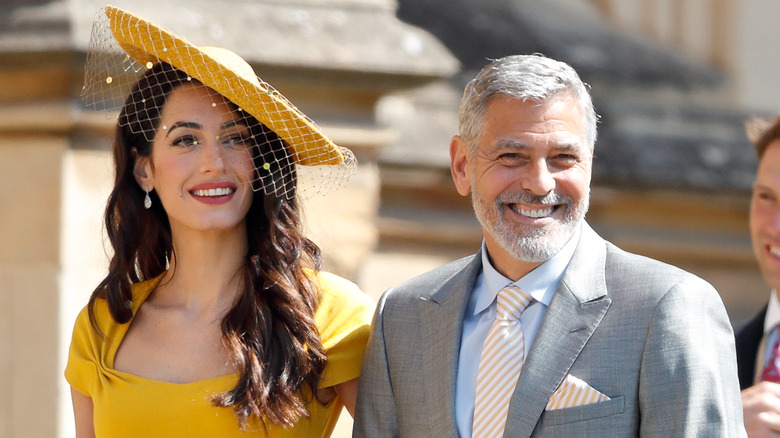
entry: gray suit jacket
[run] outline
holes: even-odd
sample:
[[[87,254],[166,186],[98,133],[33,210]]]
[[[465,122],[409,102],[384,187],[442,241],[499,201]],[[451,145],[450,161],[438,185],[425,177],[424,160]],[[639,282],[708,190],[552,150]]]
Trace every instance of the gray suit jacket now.
[[[706,282],[680,269],[621,250],[601,238],[585,223],[581,239],[550,305],[530,351],[510,403],[505,437],[616,437],[639,436],[676,437],[745,437],[735,356],[733,332],[718,293]],[[364,360],[360,382],[354,436],[371,438],[388,436],[445,438],[457,436],[454,405],[456,376],[464,312],[482,262],[479,254],[446,265],[385,292],[378,305],[373,331]],[[551,411],[544,410],[552,394],[569,372],[611,398],[605,402]]]

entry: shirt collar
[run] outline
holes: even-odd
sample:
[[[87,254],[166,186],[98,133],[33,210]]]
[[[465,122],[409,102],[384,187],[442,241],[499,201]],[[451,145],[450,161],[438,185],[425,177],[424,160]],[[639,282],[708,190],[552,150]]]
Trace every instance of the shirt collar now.
[[[764,321],[764,332],[765,334],[772,330],[780,321],[780,302],[778,302],[777,292],[772,288],[766,314]]]
[[[572,258],[581,234],[581,226],[578,225],[572,237],[561,250],[552,257],[514,283],[520,289],[531,296],[534,300],[548,306],[565,270]],[[478,296],[474,308],[474,314],[476,315],[482,312],[490,306],[496,298],[500,290],[514,282],[498,272],[490,262],[486,245],[483,238],[482,247],[482,260],[485,290]]]

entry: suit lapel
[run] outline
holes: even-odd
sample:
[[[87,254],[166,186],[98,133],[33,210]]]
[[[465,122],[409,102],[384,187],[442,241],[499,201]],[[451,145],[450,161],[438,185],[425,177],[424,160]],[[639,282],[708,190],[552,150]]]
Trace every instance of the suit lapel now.
[[[463,269],[430,294],[422,296],[418,304],[422,329],[421,335],[424,347],[422,352],[423,366],[422,374],[429,376],[424,382],[425,397],[429,399],[428,406],[440,406],[446,402],[445,408],[437,409],[430,413],[431,431],[441,436],[457,436],[455,417],[455,387],[463,318],[476,278],[481,269],[481,252],[478,252],[472,261]]]
[[[607,311],[611,301],[606,293],[605,270],[606,244],[587,224],[583,223],[580,241],[548,308],[545,318],[536,336],[510,402],[507,424],[504,436],[530,436],[554,391],[563,380],[575,360]]]

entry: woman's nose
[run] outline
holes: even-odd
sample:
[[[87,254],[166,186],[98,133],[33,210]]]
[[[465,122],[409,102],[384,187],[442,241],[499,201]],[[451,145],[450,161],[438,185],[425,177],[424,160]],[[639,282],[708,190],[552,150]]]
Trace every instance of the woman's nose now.
[[[214,138],[209,141],[206,141],[201,150],[201,172],[217,172],[222,173],[225,169],[225,161],[224,150],[218,138]]]

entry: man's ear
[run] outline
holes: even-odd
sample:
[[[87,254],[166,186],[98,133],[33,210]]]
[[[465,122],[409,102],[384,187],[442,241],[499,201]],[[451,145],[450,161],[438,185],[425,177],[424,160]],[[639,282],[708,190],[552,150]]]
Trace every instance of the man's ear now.
[[[457,135],[452,138],[450,146],[451,172],[455,185],[459,194],[466,197],[471,191],[471,178],[469,160],[469,153],[468,148],[460,136]]]
[[[151,191],[154,187],[153,175],[150,157],[139,156],[134,148],[132,151],[132,155],[135,161],[134,166],[134,177],[141,188],[146,191]]]

